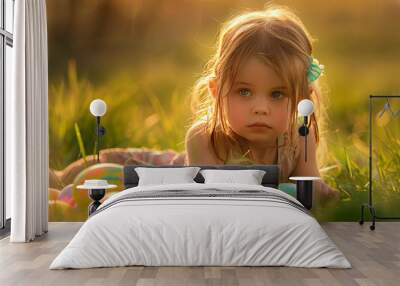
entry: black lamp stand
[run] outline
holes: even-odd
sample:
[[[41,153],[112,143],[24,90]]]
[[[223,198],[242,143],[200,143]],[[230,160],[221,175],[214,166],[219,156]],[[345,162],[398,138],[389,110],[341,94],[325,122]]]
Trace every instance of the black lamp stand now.
[[[95,213],[96,209],[101,205],[100,200],[104,197],[105,193],[105,189],[90,189],[89,192],[89,197],[94,201],[89,205],[88,210],[89,217],[94,211]]]
[[[373,99],[384,98],[400,98],[400,95],[386,95],[388,96],[382,95],[370,95],[369,98],[369,190],[368,203],[362,204],[361,207],[361,217],[359,223],[361,226],[364,222],[364,211],[366,207],[368,209],[372,218],[372,224],[370,225],[370,229],[373,230],[375,229],[375,225],[376,219],[384,220],[385,219],[393,220],[396,219],[400,219],[400,217],[381,217],[376,215],[376,211],[373,204],[372,189],[373,180],[372,182],[372,153],[373,155],[372,148],[372,142],[373,144],[372,137],[372,103]]]

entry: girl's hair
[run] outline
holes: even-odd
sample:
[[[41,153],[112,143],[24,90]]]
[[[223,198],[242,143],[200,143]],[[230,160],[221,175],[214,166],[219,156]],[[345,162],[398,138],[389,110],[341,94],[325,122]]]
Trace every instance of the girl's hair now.
[[[299,18],[288,8],[279,6],[269,6],[264,10],[245,13],[234,18],[224,24],[219,35],[215,54],[206,65],[203,75],[195,84],[192,94],[192,107],[196,113],[195,122],[205,121],[207,133],[210,137],[212,147],[219,160],[226,161],[230,151],[238,144],[234,137],[226,121],[223,110],[223,90],[230,90],[241,64],[251,56],[256,56],[273,69],[281,77],[288,89],[288,95],[290,99],[291,111],[289,122],[289,144],[294,144],[292,136],[297,130],[297,103],[303,99],[312,99],[317,110],[311,115],[310,123],[314,128],[314,135],[318,144],[320,140],[320,130],[318,126],[322,124],[321,111],[324,115],[320,86],[317,80],[312,83],[314,92],[310,95],[307,71],[313,50],[312,43],[314,41]],[[215,80],[217,89],[215,100],[208,87],[209,80]],[[227,84],[228,89],[222,89]],[[225,146],[221,150],[218,146]]]

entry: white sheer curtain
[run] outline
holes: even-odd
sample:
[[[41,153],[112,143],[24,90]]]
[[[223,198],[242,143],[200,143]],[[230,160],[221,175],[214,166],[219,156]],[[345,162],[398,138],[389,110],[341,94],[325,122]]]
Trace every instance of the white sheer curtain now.
[[[15,4],[15,12],[14,55],[15,63],[13,77],[13,91],[10,97],[6,98],[6,187],[11,189],[11,229],[10,242],[28,242],[43,234],[48,228],[48,76],[46,7],[45,0],[17,0]]]

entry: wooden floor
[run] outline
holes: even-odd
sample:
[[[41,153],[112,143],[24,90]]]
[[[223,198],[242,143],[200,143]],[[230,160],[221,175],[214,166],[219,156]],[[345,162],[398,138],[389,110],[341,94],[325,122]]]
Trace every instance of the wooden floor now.
[[[57,286],[66,285],[70,286],[91,285],[165,285],[169,286],[192,285],[301,285],[400,285],[400,222],[379,222],[375,231],[369,231],[369,224],[362,226],[355,222],[351,223],[322,223],[322,225],[332,239],[344,253],[352,264],[353,268],[348,270],[338,269],[314,269],[279,267],[129,267],[74,270],[48,270],[49,265],[55,257],[66,245],[80,227],[82,223],[50,223],[49,230],[47,234],[31,243],[9,243],[9,238],[1,239],[0,244],[0,286],[17,285],[50,285]]]

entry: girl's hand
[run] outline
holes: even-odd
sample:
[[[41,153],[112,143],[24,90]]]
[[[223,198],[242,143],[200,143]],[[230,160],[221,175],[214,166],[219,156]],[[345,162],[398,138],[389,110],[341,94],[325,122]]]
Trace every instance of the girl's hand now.
[[[323,205],[330,204],[334,204],[340,201],[340,191],[336,190],[325,183],[326,182],[320,181],[314,181],[314,185],[315,199],[318,205],[319,204]]]

